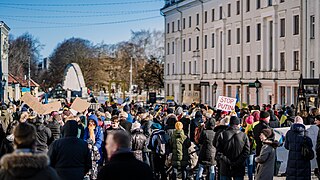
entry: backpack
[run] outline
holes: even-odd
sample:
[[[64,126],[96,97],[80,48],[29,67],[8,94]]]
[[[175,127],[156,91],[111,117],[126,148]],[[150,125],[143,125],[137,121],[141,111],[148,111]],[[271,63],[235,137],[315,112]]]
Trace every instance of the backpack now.
[[[153,141],[153,145],[152,147],[152,142],[148,145],[151,146],[149,148],[155,152],[157,154],[162,155],[166,155],[168,152],[168,145],[167,145],[169,141],[169,136],[162,130],[160,130],[154,134],[153,135],[150,140]]]
[[[303,143],[301,145],[301,155],[303,159],[308,160],[312,160],[314,157],[314,152],[312,148],[308,146],[307,141],[306,135],[306,131],[304,131],[304,136]]]

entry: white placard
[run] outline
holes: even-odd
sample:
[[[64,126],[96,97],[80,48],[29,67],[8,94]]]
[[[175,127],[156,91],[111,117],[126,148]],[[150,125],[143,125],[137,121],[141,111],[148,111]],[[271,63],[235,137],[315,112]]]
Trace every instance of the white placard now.
[[[223,96],[219,96],[218,100],[216,104],[216,108],[223,111],[230,111],[234,110],[236,102],[236,98],[227,97]]]

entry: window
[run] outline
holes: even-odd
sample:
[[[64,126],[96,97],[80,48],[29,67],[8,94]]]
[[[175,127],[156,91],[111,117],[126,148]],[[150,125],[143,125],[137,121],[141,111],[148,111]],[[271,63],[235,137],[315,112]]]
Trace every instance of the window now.
[[[280,37],[285,37],[285,19],[283,18],[284,19],[280,19]]]
[[[183,52],[185,52],[186,42],[184,38],[183,41]]]
[[[294,25],[293,34],[294,35],[298,35],[299,33],[299,15],[295,15],[294,18],[293,27]]]
[[[196,50],[199,50],[199,36],[197,36],[196,39]]]
[[[167,35],[170,31],[170,25],[171,24],[167,23]]]
[[[175,45],[174,42],[172,42],[172,54],[174,54],[174,49],[175,51],[174,46]]]
[[[246,3],[246,11],[249,12],[250,10],[250,0],[247,0]]]
[[[310,61],[310,78],[314,78],[315,74],[315,65],[314,61]]]
[[[310,38],[313,39],[315,38],[315,16],[313,15],[311,16],[310,17]]]
[[[194,73],[192,74],[197,74],[197,63],[198,62],[194,61]]]
[[[167,75],[171,74],[170,73],[170,64],[168,62],[167,67]]]
[[[185,29],[185,25],[186,23],[185,18],[183,18],[183,29]]]
[[[191,38],[189,38],[189,42],[188,47],[189,45],[188,50],[191,51]]]
[[[215,46],[215,35],[216,34],[212,33],[212,42],[211,47],[214,48]]]
[[[205,11],[204,16],[204,23],[207,23],[207,11]]]
[[[231,45],[231,30],[228,30],[228,41],[227,45]]]
[[[204,49],[207,49],[207,35],[205,35],[204,40]]]
[[[257,41],[260,41],[261,39],[261,25],[259,22],[257,25]]]
[[[173,34],[175,27],[174,29],[175,25],[174,27],[174,22],[172,22],[172,32]]]
[[[256,9],[260,9],[261,7],[261,0],[256,0]]]
[[[171,54],[170,53],[170,43],[167,43],[167,55]]]
[[[170,84],[167,84],[167,92],[166,92],[169,97],[170,93],[170,91],[169,93],[170,89]]]
[[[228,61],[228,72],[231,72],[231,58],[229,56]]]
[[[216,72],[215,71],[215,61],[216,60],[212,59],[212,66],[211,64],[212,68],[212,73]]]
[[[176,64],[172,63],[172,74],[175,74],[175,65]]]
[[[228,17],[231,17],[231,4],[229,2],[228,7]]]
[[[180,20],[178,20],[177,23],[177,30],[180,31]]]
[[[222,10],[222,6],[220,6],[219,11],[219,18],[221,21],[222,17],[222,12],[223,14]]]
[[[183,66],[182,73],[185,74],[185,62],[183,62]]]
[[[272,6],[272,0],[268,0],[268,6]]]
[[[240,63],[240,57],[237,57],[237,72],[240,72],[240,65],[241,61]]]
[[[214,21],[215,19],[215,9],[212,9],[212,13],[211,11],[212,14],[211,21]]]
[[[196,25],[199,25],[199,14],[196,14]]]
[[[285,54],[286,53],[282,52],[280,54],[280,71],[285,71]]]
[[[257,55],[257,72],[260,72],[261,70],[261,55]]]
[[[193,17],[189,16],[189,28],[191,28],[191,22],[192,24],[191,20],[193,20],[191,18]]]
[[[297,71],[298,71],[300,66],[299,53],[299,51],[294,51],[294,60],[293,65],[294,63],[294,69],[292,70]]]
[[[285,2],[285,0],[280,0],[280,4],[281,3]]]
[[[188,66],[189,70],[189,74],[191,74],[191,70],[192,66],[191,65],[191,61],[189,61],[189,68]]]
[[[237,39],[236,44],[240,44],[240,28],[237,28],[236,32],[237,31],[236,33],[237,35]]]
[[[236,15],[239,15],[240,13],[240,1],[236,1],[236,7],[237,7],[236,11]]]
[[[250,42],[250,26],[247,26],[246,29],[247,33],[246,42]]]
[[[251,67],[250,69],[250,67],[251,61],[250,56],[247,56],[247,72],[250,72]]]
[[[286,95],[285,91],[286,87],[282,86],[280,86],[280,102],[282,105],[286,104],[286,100],[285,93]]]
[[[204,74],[207,74],[207,60],[205,60],[204,65],[205,66],[204,69]]]

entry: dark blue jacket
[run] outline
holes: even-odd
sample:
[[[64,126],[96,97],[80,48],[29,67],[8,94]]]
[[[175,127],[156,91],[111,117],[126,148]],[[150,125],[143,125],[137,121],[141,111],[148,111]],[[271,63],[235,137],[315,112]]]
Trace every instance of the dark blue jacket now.
[[[304,136],[305,126],[302,124],[298,124],[294,123],[291,127],[289,131],[287,132],[285,140],[285,148],[290,151],[289,152],[286,171],[287,177],[288,180],[292,179],[293,180],[300,179],[298,180],[303,180],[303,179],[307,180],[311,179],[311,167],[310,160],[304,160],[301,155],[301,146],[303,142]],[[307,137],[307,143],[310,147],[314,146],[312,144],[311,138]]]

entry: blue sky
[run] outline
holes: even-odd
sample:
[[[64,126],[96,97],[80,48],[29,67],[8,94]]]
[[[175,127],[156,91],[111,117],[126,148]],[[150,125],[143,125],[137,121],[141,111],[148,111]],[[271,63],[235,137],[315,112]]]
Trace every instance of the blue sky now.
[[[160,14],[160,9],[164,4],[164,0],[50,0],[0,0],[0,21],[4,21],[11,29],[10,33],[16,37],[28,32],[38,39],[41,43],[45,45],[41,52],[42,58],[49,56],[60,42],[66,39],[73,37],[77,37],[89,40],[95,44],[103,42],[107,44],[115,43],[130,39],[130,30],[151,29],[163,30],[163,18]]]

